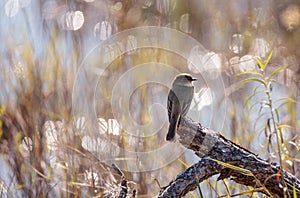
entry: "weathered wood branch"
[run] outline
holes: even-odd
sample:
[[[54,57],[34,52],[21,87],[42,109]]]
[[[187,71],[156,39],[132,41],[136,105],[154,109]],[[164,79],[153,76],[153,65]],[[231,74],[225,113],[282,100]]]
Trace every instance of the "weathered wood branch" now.
[[[162,189],[158,197],[180,197],[195,189],[203,181],[216,174],[220,174],[219,179],[223,179],[228,178],[242,185],[251,186],[256,189],[259,188],[261,192],[267,195],[275,197],[284,197],[284,193],[288,194],[293,198],[293,190],[296,189],[297,197],[300,197],[300,180],[288,172],[280,169],[280,167],[274,163],[269,163],[259,157],[250,151],[234,143],[218,133],[203,127],[200,123],[196,123],[186,118],[182,118],[180,127],[177,133],[180,136],[179,141],[185,147],[194,151],[201,159],[200,161],[183,172],[178,175],[176,179],[169,184],[169,185]],[[282,186],[286,186],[285,191],[283,190]],[[235,167],[230,167],[230,165],[235,166]],[[280,179],[283,178],[284,182]]]

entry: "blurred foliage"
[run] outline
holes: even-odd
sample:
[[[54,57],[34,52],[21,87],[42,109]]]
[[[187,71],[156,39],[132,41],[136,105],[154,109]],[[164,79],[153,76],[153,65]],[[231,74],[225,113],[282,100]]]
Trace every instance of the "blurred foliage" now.
[[[94,144],[80,136],[84,130],[85,121],[72,117],[72,96],[73,86],[80,63],[97,44],[126,29],[141,26],[158,26],[174,28],[196,39],[209,51],[207,65],[216,64],[226,87],[226,98],[211,98],[219,101],[220,109],[227,100],[225,123],[222,131],[238,143],[272,162],[279,162],[281,167],[300,177],[299,154],[300,143],[298,127],[299,119],[298,113],[300,46],[300,5],[298,1],[269,1],[251,0],[247,1],[159,0],[127,0],[123,1],[85,0],[74,0],[64,1],[54,0],[34,1],[7,0],[0,2],[1,11],[0,30],[0,153],[1,162],[0,181],[0,197],[112,197],[118,194],[120,176],[111,169],[110,164],[102,162],[101,156],[108,155],[117,151],[107,145],[102,139],[91,138]],[[105,137],[121,147],[133,151],[149,151],[165,144],[164,140],[167,126],[163,126],[159,133],[144,139],[132,138],[123,131],[115,133],[109,120],[114,116],[109,103],[113,86],[122,75],[136,65],[149,62],[157,62],[172,66],[182,72],[193,72],[182,57],[162,49],[140,49],[123,55],[114,61],[99,80],[99,104],[96,112]],[[143,172],[145,165],[134,159],[141,172],[125,172],[126,178],[131,181],[130,189],[137,188],[140,197],[150,197],[160,190],[155,180],[162,185],[166,185],[189,164],[196,160],[191,154],[186,154],[162,169]],[[162,87],[158,88],[153,85],[146,85],[139,88],[134,94],[130,106],[131,115],[137,123],[146,124],[151,121],[149,106],[158,101],[164,104],[168,89]],[[203,197],[228,196],[244,196],[263,197],[255,190],[226,181],[220,183],[213,178],[201,184],[201,191],[197,190],[188,196],[194,197],[202,193]],[[202,122],[210,109],[205,106],[192,114],[194,120]],[[240,82],[244,76],[236,76],[241,72],[250,77],[243,81],[246,85],[241,87]],[[132,78],[132,84],[145,74],[135,74]],[[223,121],[215,119],[209,128],[213,128]],[[165,74],[153,71],[152,75],[158,75],[163,78]],[[162,120],[164,115],[160,112],[157,117]],[[89,87],[88,81],[83,86]]]

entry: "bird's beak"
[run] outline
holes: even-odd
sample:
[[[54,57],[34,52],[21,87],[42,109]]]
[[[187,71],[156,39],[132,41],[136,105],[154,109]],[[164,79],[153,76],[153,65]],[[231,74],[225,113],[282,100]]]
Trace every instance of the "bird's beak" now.
[[[192,81],[197,81],[199,79],[195,78],[192,78]]]

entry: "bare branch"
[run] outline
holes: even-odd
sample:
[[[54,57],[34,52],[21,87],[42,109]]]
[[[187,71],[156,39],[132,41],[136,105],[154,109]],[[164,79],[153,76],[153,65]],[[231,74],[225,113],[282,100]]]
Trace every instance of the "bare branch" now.
[[[293,197],[293,190],[296,189],[297,197],[300,196],[300,180],[285,170],[280,170],[280,167],[274,163],[269,163],[259,157],[250,151],[230,141],[220,134],[206,128],[202,127],[200,123],[196,123],[186,118],[182,118],[180,127],[177,134],[180,136],[179,142],[185,147],[194,151],[201,159],[200,161],[183,172],[179,174],[175,180],[161,190],[159,197],[180,197],[195,189],[201,182],[210,177],[217,174],[221,174],[218,179],[223,179],[228,178],[240,184],[250,186],[254,188],[260,189],[260,192],[273,197],[284,197],[284,189],[282,186],[286,186],[286,193]],[[280,181],[280,174],[283,174],[284,182]]]

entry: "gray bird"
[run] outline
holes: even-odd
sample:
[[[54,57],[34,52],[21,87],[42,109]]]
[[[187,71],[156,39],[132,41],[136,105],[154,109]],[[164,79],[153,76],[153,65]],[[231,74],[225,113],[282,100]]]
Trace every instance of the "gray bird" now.
[[[172,85],[172,87],[169,92],[167,105],[168,109],[169,123],[170,123],[168,131],[166,138],[167,141],[174,141],[175,139],[176,129],[180,122],[181,117],[186,115],[190,107],[194,94],[194,88],[193,81],[196,81],[197,79],[192,77],[190,74],[185,73],[181,73],[174,78]]]

